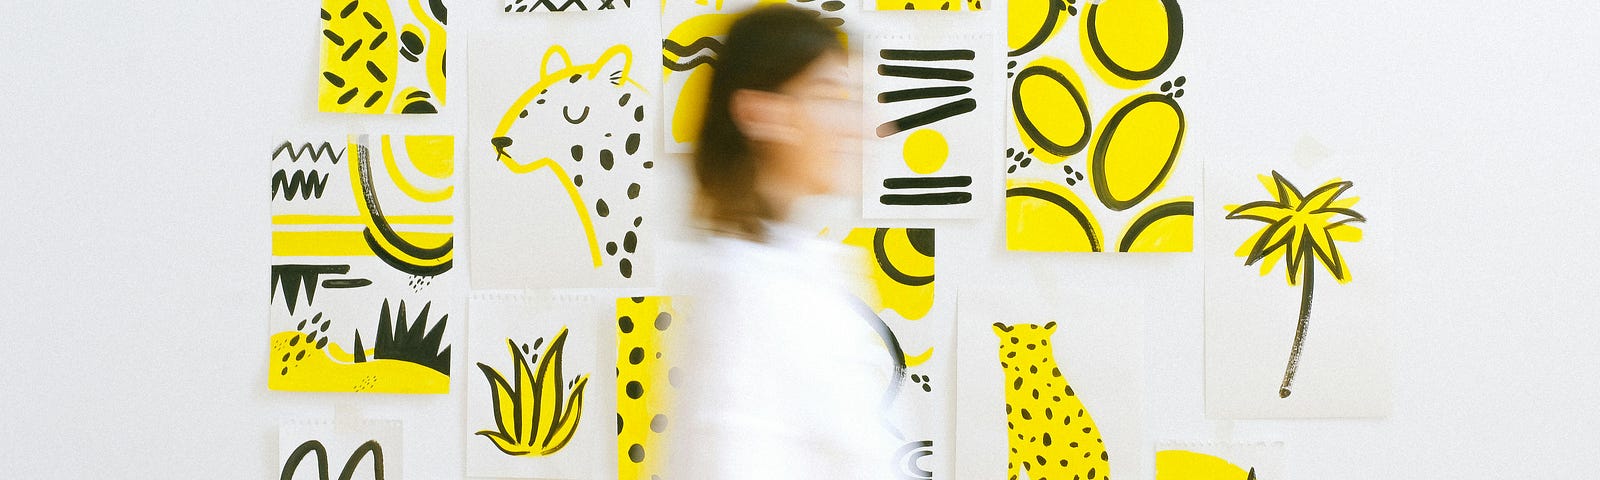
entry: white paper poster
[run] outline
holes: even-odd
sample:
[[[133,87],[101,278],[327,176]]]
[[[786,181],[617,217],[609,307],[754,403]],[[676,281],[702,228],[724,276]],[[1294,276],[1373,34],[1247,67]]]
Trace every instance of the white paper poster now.
[[[468,364],[466,464],[467,476],[557,479],[583,479],[615,477],[615,329],[610,328],[616,299],[582,294],[526,294],[515,292],[474,292],[469,300]]]
[[[865,102],[867,129],[863,181],[863,215],[869,218],[974,218],[985,211],[995,193],[993,159],[999,144],[995,124],[1000,106],[995,100],[994,78],[999,68],[994,36],[986,33],[933,33],[907,27],[908,33],[878,33],[863,35]]]
[[[1143,478],[1146,452],[1142,412],[1143,368],[1143,322],[1122,306],[1050,285],[965,288],[960,297],[958,373],[962,383],[957,402],[958,478]]]
[[[1390,199],[1380,175],[1346,160],[1307,162],[1284,161],[1275,166],[1216,163],[1207,170],[1207,205],[1197,213],[1206,227],[1205,270],[1206,403],[1208,416],[1223,418],[1334,417],[1371,417],[1387,415],[1390,402],[1390,363],[1383,256],[1389,241],[1393,217],[1387,214]]]
[[[1284,466],[1284,444],[1280,442],[1250,443],[1200,442],[1169,442],[1158,443],[1156,449],[1156,480],[1262,480],[1287,478]]]
[[[398,420],[372,420],[326,421],[294,420],[281,423],[279,429],[278,457],[279,475],[274,478],[298,480],[321,480],[333,478],[356,480],[401,480],[403,426]]]
[[[659,194],[656,179],[659,78],[656,29],[657,9],[645,8],[578,17],[559,15],[494,15],[475,31],[470,47],[471,116],[468,143],[471,186],[469,194],[473,289],[555,288],[653,285],[658,224],[651,206]]]

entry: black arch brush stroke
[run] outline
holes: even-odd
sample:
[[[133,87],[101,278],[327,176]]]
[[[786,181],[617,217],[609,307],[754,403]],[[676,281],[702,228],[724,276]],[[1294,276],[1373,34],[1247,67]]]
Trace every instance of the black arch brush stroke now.
[[[1104,251],[1099,239],[1099,233],[1095,230],[1085,214],[1076,207],[1069,201],[1055,193],[1033,187],[1017,187],[1006,190],[1006,198],[1021,196],[1036,198],[1054,204],[1070,214],[1088,234],[1088,239],[1092,252],[1099,252]]]
[[[880,125],[875,132],[881,138],[890,136],[904,131],[923,126],[952,117],[974,111],[977,105],[976,101],[970,98],[966,98],[942,105],[889,122]]]
[[[303,462],[305,455],[314,454],[318,465],[317,471],[319,480],[330,480],[326,449],[320,441],[310,440],[303,443],[292,452],[286,461],[280,476],[280,480],[292,480],[297,469]],[[373,467],[372,476],[373,480],[381,480],[385,478],[382,446],[375,440],[368,440],[354,450],[346,462],[339,476],[339,480],[351,480],[354,476],[361,460],[370,454],[373,459]]]
[[[1137,219],[1123,234],[1118,247],[1119,252],[1128,252],[1137,238],[1147,227],[1164,218],[1175,216],[1187,216],[1192,217],[1194,213],[1194,207],[1193,202],[1185,201],[1162,205],[1153,209]]]

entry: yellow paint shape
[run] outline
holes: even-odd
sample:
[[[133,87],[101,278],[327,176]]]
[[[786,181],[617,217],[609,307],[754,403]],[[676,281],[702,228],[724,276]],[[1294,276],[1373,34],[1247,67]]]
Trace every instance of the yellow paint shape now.
[[[396,161],[390,135],[382,135],[381,140],[382,159],[386,170],[393,184],[409,197],[422,203],[436,203],[450,199],[453,195],[453,185],[448,185],[441,189],[435,190],[427,190],[417,187],[405,178]],[[446,151],[448,155],[446,162],[453,162],[453,149]],[[407,151],[408,155],[414,155],[418,152]],[[422,152],[426,154],[430,152]]]
[[[922,365],[932,358],[934,351],[934,347],[929,347],[921,353],[916,355],[912,355],[904,353],[902,354],[905,361],[906,367],[916,367]]]
[[[630,383],[638,382],[640,395],[637,399],[625,394],[616,396],[620,431],[617,436],[618,471],[620,479],[650,479],[662,473],[668,454],[661,434],[674,424],[669,416],[672,392],[668,374],[673,364],[672,352],[663,351],[672,332],[672,317],[677,314],[669,297],[618,298],[616,302],[618,323],[617,392],[628,392]],[[643,460],[635,463],[630,456],[636,450]],[[657,318],[665,314],[668,321],[658,323]]]
[[[269,388],[274,390],[295,391],[388,393],[415,393],[438,394],[449,392],[449,376],[412,362],[384,359],[373,359],[362,363],[332,358],[327,350],[314,348],[311,342],[305,342],[301,333],[294,331],[282,331],[271,336],[271,361],[269,365]],[[338,349],[337,345],[329,344],[329,349]]]
[[[452,135],[407,135],[403,139],[408,158],[418,171],[433,178],[442,179],[449,179],[453,174],[455,149]]]
[[[1082,81],[1072,67],[1059,58],[1044,56],[1030,63],[1018,73],[1013,95],[1013,119],[1022,139],[1037,160],[1050,164],[1057,164],[1088,146],[1092,124],[1089,115],[1090,104]]]
[[[1000,366],[1005,376],[1004,384],[991,384],[988,388],[1003,388],[1006,402],[1007,438],[1010,449],[1008,474],[1002,478],[1021,478],[1024,471],[1028,479],[1110,479],[1109,456],[1100,431],[1081,396],[1085,393],[1073,389],[1059,363],[1051,339],[1056,330],[1056,322],[1049,322],[1044,325],[994,323],[993,330],[998,337]]]
[[[360,216],[345,215],[273,215],[270,222],[275,225],[364,225],[364,218]],[[401,216],[385,216],[386,220],[392,225],[453,225],[453,215],[403,215]]]
[[[1176,163],[1185,134],[1186,124],[1183,114],[1175,100],[1164,95],[1150,93],[1131,96],[1118,104],[1100,123],[1092,147],[1088,169],[1097,196],[1109,209],[1120,211],[1133,207],[1163,187]]]
[[[408,0],[409,7],[414,16],[418,18],[427,32],[425,49],[427,81],[433,94],[438,99],[440,107],[446,103],[447,90],[446,85],[446,69],[447,37],[444,24],[432,16],[430,9],[425,9],[422,4],[422,0]]]
[[[370,160],[352,159],[346,162],[356,209],[364,220],[364,226],[367,230],[374,233],[375,248],[380,248],[392,258],[413,266],[425,268],[447,264],[453,260],[453,249],[437,258],[430,259],[417,257],[396,246],[387,238],[376,233],[384,230],[378,226],[379,219],[375,217],[374,210],[369,203],[361,181],[361,167],[364,162],[370,170]],[[443,247],[453,239],[453,234],[438,234],[432,233],[410,236],[396,232],[397,239],[419,248],[428,249]],[[348,151],[355,152],[362,148],[357,143],[352,142],[347,144]],[[424,242],[417,242],[422,239],[433,240]]]
[[[936,172],[943,167],[949,156],[949,146],[947,140],[940,132],[930,129],[919,129],[908,135],[903,145],[902,154],[905,163],[913,172],[926,175]]]
[[[1104,0],[1090,6],[1080,16],[1079,43],[1086,62],[1102,80],[1114,87],[1126,89],[1136,88],[1164,72],[1174,60],[1181,44],[1181,16],[1177,16],[1178,10],[1176,0]]]
[[[674,141],[681,143],[690,143],[698,141],[704,118],[706,99],[709,95],[713,69],[708,65],[703,65],[692,70],[689,74],[680,92],[672,117],[671,133]]]
[[[1008,250],[1063,252],[1096,252],[1104,250],[1099,224],[1080,198],[1065,187],[1050,181],[1009,179],[1007,183],[1006,216],[1007,235],[1006,240]]]
[[[1007,38],[1008,48],[1013,52],[1032,49],[1047,42],[1057,34],[1068,17],[1061,0],[1011,0],[1007,6]]]
[[[1120,242],[1119,251],[1130,252],[1193,252],[1193,197],[1183,197],[1151,205],[1131,220],[1124,230]]]
[[[273,231],[272,236],[272,255],[282,257],[307,256],[375,256],[362,231]],[[416,244],[425,245],[441,245],[453,238],[451,233],[416,232],[396,232],[402,237]]]
[[[1155,480],[1254,480],[1253,471],[1249,471],[1219,457],[1183,450],[1163,450],[1156,453],[1156,469]]]
[[[399,52],[397,48],[367,48],[380,38],[397,43],[398,30],[392,32],[395,22],[387,1],[350,2],[345,0],[322,0],[322,11],[332,14],[322,24],[325,33],[320,35],[322,50],[318,97],[319,111],[328,112],[379,114],[386,111],[394,94]],[[356,8],[347,15],[341,15],[348,4]]]
[[[867,262],[864,271],[868,272],[868,280],[871,290],[863,299],[873,311],[893,310],[906,320],[918,320],[927,315],[933,304],[935,289],[933,282],[920,285],[907,285],[892,278],[880,263],[874,244],[877,228],[857,228],[850,231],[842,243],[865,249],[865,254],[860,257]],[[918,277],[934,276],[936,258],[919,253],[911,244],[905,228],[887,229],[882,256],[899,272],[907,276]]]

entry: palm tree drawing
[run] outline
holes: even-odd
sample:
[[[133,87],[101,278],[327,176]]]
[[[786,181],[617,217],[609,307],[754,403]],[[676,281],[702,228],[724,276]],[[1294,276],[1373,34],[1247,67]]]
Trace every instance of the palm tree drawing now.
[[[1251,202],[1243,205],[1229,205],[1227,219],[1240,219],[1260,221],[1268,224],[1241,245],[1235,255],[1245,257],[1246,267],[1260,262],[1261,275],[1265,276],[1273,270],[1279,260],[1287,259],[1286,273],[1289,286],[1299,285],[1302,291],[1298,322],[1287,366],[1279,391],[1280,398],[1287,398],[1290,394],[1308,325],[1312,303],[1315,266],[1319,264],[1340,283],[1347,283],[1352,279],[1350,273],[1335,245],[1336,241],[1355,242],[1361,240],[1361,230],[1350,223],[1366,221],[1365,216],[1351,209],[1360,197],[1338,198],[1353,186],[1352,182],[1333,179],[1304,195],[1278,172],[1273,171],[1270,178],[1259,176],[1262,183],[1273,196],[1272,200]]]

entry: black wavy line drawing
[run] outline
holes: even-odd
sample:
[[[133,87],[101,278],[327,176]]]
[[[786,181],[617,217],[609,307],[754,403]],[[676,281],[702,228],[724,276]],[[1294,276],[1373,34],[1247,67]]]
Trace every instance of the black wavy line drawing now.
[[[320,275],[346,274],[350,269],[350,265],[317,265],[295,264],[281,264],[271,266],[271,289],[268,300],[274,299],[281,283],[289,313],[293,314],[298,302],[298,298],[303,284],[307,306],[312,304],[314,295]]]
[[[330,480],[326,449],[320,441],[310,440],[303,443],[292,452],[287,459],[280,476],[280,480],[292,480],[297,469],[303,462],[306,455],[314,453],[318,467],[317,471],[319,480]],[[373,480],[383,480],[385,476],[384,471],[382,447],[376,440],[368,440],[354,450],[345,463],[338,480],[348,480],[352,479],[361,460],[370,454],[373,459],[373,465],[372,476]]]
[[[280,169],[272,177],[271,193],[272,199],[277,199],[281,190],[284,201],[292,201],[297,194],[303,201],[313,198],[321,199],[330,174],[324,173],[319,175],[314,171],[295,171],[291,177],[286,170]]]
[[[522,0],[518,0],[514,3],[506,5],[505,12],[521,12],[538,11],[542,8],[547,11],[556,12],[562,12],[576,4],[578,11],[588,11],[587,6],[580,0],[569,0],[560,7],[556,7],[551,0],[539,0],[530,4],[524,4]]]
[[[663,55],[663,66],[673,71],[686,71],[691,70],[701,65],[705,65],[709,64],[714,66],[716,59],[710,56],[697,56],[685,62],[676,62]]]
[[[326,157],[334,164],[338,164],[345,152],[342,148],[338,153],[334,151],[331,142],[322,142],[319,147],[309,142],[302,144],[297,150],[292,142],[285,141],[276,148],[272,155],[272,160],[277,160],[280,154],[287,152],[291,162],[298,162],[302,157],[309,156],[310,161],[315,162]]]
[[[712,54],[720,54],[726,45],[720,40],[714,37],[701,37],[685,45],[670,39],[663,39],[663,50],[672,53],[681,57],[688,57],[696,54],[703,50],[710,50]]]

